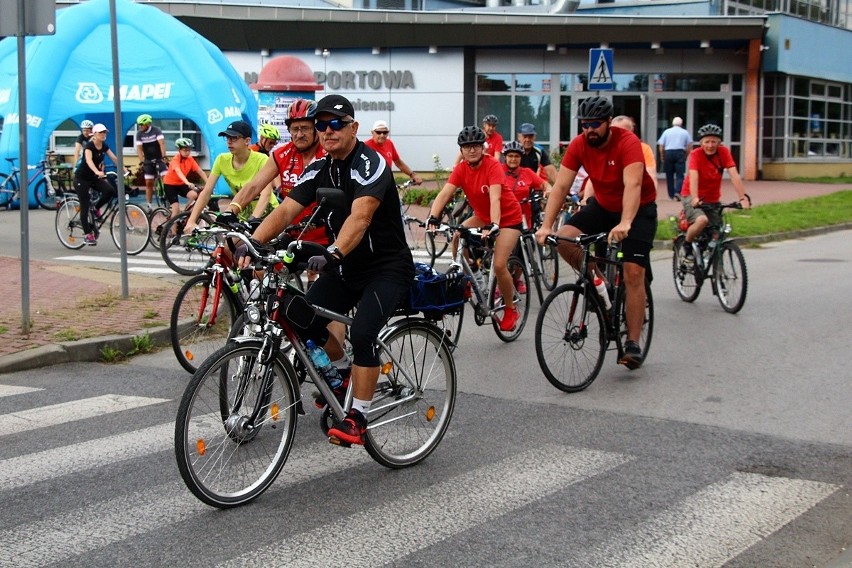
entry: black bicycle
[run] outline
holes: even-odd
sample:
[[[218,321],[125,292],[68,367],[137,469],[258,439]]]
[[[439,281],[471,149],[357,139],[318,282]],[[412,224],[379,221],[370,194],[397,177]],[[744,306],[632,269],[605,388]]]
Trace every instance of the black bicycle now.
[[[577,245],[583,253],[578,279],[575,283],[560,285],[546,298],[537,318],[535,332],[535,345],[538,362],[545,376],[552,385],[565,392],[576,392],[586,389],[600,373],[606,351],[614,341],[619,363],[626,364],[624,348],[627,340],[626,299],[621,252],[617,246],[610,246],[605,257],[593,256],[592,247],[606,248],[607,232],[570,238],[549,235],[548,242],[555,244],[562,241]],[[649,280],[645,280],[645,311],[639,342],[643,355],[647,358],[653,332],[654,316],[653,300]],[[599,294],[590,272],[596,274],[593,264],[603,268],[606,290],[604,295]]]
[[[716,296],[724,310],[729,313],[738,313],[744,305],[748,288],[748,273],[743,253],[737,244],[729,236],[732,230],[729,217],[725,214],[725,209],[743,209],[740,201],[724,204],[700,204],[700,208],[706,211],[710,222],[692,244],[692,256],[687,256],[684,251],[685,231],[675,217],[671,218],[678,232],[674,238],[673,253],[673,279],[678,296],[685,302],[693,302],[698,298],[704,281],[709,279],[712,287],[712,293]]]

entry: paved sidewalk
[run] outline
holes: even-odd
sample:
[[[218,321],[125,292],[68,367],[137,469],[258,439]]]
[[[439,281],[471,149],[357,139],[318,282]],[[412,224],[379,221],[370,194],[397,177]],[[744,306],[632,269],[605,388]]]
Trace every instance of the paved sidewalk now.
[[[21,304],[20,259],[0,256],[0,270],[7,275],[0,283],[0,293],[5,300],[0,307],[0,373],[22,370],[70,361],[99,360],[102,347],[108,345],[126,352],[132,348],[132,338],[147,333],[160,345],[168,345],[168,322],[178,285],[175,281],[130,274],[130,299],[121,299],[121,276],[119,272],[40,261],[30,261],[30,333],[26,336],[21,335]],[[755,205],[796,199],[852,189],[850,186],[785,182],[749,182],[746,187]],[[658,202],[659,218],[664,220],[681,209],[680,203],[662,197]],[[727,181],[722,191],[724,196],[733,198],[735,192]],[[429,214],[425,208],[413,208],[412,214],[425,218]],[[414,239],[423,238],[415,232]]]

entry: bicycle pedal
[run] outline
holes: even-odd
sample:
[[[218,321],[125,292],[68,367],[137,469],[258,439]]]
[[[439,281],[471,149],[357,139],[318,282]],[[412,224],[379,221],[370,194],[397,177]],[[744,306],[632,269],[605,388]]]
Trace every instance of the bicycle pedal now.
[[[329,436],[328,440],[331,444],[346,448],[351,448],[352,444],[341,440],[333,436]]]

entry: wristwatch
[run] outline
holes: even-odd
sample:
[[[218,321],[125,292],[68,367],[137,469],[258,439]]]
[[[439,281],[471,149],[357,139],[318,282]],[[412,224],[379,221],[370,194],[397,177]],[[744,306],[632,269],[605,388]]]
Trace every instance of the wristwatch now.
[[[327,248],[327,252],[334,257],[339,261],[343,260],[344,255],[336,245],[331,245]]]

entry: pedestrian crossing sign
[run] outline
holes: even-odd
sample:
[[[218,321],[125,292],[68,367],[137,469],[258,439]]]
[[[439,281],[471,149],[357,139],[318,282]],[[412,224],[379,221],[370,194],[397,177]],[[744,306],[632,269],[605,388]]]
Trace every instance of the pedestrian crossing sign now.
[[[597,49],[590,49],[588,90],[612,90],[614,87],[613,74],[613,50],[608,48],[601,48]]]

